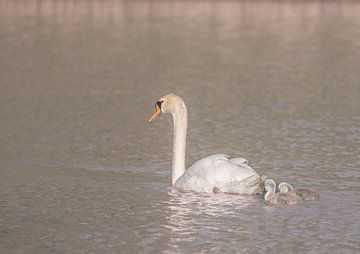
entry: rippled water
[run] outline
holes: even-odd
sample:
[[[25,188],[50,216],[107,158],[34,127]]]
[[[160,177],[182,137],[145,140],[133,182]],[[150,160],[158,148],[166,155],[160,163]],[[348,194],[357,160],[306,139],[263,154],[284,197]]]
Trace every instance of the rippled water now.
[[[360,197],[360,4],[356,1],[44,1],[19,1],[1,0],[0,5],[0,187],[0,249],[5,253],[306,253],[360,253]],[[264,205],[263,198],[220,194],[177,193],[171,190],[171,119],[165,116],[151,127],[147,122],[156,99],[169,92],[180,94],[188,105],[189,119],[187,165],[207,155],[220,152],[247,158],[257,171],[279,181],[287,181],[298,187],[309,187],[321,193],[321,200],[288,207],[275,207]]]

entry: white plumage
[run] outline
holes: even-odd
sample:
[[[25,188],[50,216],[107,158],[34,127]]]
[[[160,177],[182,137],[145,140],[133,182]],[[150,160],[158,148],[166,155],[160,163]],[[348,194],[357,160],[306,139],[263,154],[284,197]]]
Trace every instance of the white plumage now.
[[[247,160],[243,158],[230,158],[230,156],[223,154],[217,154],[209,156],[197,161],[187,169],[185,169],[186,132],[187,130],[187,111],[184,101],[178,96],[170,94],[159,99],[155,106],[155,111],[149,121],[152,122],[162,113],[171,113],[173,117],[174,129],[173,150],[172,173],[172,179],[173,187],[181,191],[214,192],[220,192],[236,194],[259,194],[264,192],[264,181],[266,177],[260,177],[256,171],[250,167]]]
[[[212,192],[216,188],[223,192],[229,193],[248,194],[262,193],[263,189],[261,186],[256,184],[259,179],[259,175],[247,164],[247,160],[240,158],[236,158],[230,159],[229,155],[221,154],[216,154],[204,158],[196,162],[186,170],[184,174],[177,180],[174,187],[177,189],[184,191]]]

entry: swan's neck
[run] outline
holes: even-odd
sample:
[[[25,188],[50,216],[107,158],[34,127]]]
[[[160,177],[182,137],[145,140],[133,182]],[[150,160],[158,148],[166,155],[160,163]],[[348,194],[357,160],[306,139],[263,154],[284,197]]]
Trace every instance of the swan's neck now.
[[[280,192],[285,193],[292,191],[293,191],[294,187],[293,189],[293,186],[287,183],[283,183],[279,185]]]
[[[177,180],[184,174],[185,170],[185,158],[186,144],[187,122],[188,124],[187,115],[187,110],[185,104],[180,105],[182,106],[177,107],[175,112],[172,113],[174,126],[173,141],[173,146],[172,169],[172,185],[174,186]]]
[[[264,200],[269,200],[275,193],[275,188],[270,188],[266,193],[264,197]]]

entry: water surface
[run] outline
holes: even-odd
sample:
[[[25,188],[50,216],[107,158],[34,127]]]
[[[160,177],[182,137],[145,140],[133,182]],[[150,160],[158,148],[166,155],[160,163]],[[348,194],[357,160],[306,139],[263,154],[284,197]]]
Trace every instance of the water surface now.
[[[1,0],[0,5],[0,143],[0,248],[7,253],[283,253],[356,253],[360,251],[359,237],[360,171],[360,4],[356,1],[81,1],[13,1]],[[171,191],[171,119],[167,115],[151,126],[146,122],[157,99],[170,91],[184,97],[189,113],[187,164],[213,153],[223,153],[247,158],[257,171],[278,181],[287,181],[298,187],[311,187],[320,193],[322,200],[289,207],[267,207],[261,197],[180,193]]]

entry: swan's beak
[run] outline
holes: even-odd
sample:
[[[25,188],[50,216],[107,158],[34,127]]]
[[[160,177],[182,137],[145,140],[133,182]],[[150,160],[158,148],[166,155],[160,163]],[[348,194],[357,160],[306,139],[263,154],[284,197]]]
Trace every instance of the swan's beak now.
[[[160,115],[161,114],[161,110],[158,105],[155,105],[155,110],[152,114],[149,120],[149,123],[151,123],[157,119]]]

